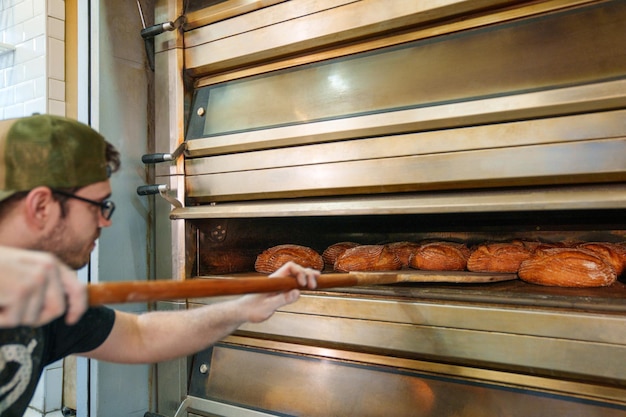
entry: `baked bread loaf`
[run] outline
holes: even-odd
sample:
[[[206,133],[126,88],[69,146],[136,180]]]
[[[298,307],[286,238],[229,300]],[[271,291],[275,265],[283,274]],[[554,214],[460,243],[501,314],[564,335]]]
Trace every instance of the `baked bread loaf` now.
[[[325,265],[333,270],[336,259],[346,250],[360,245],[359,243],[351,242],[340,242],[329,246],[325,249],[322,255]]]
[[[361,271],[374,271],[397,270],[401,269],[402,265],[396,254],[385,245],[363,245],[348,249],[341,254],[337,259],[334,266],[335,270],[340,272]]]
[[[433,242],[422,245],[414,252],[409,261],[409,266],[415,269],[445,271],[458,271],[465,270],[467,265],[467,261],[470,255],[470,250],[465,244],[452,242]]]
[[[509,243],[486,243],[480,245],[473,250],[467,262],[467,270],[474,272],[485,272],[516,273],[522,261],[528,259],[531,255],[532,251],[523,244]]]
[[[543,244],[542,242],[535,240],[514,239],[507,243],[525,247],[526,248],[531,252],[533,251]]]
[[[613,267],[591,251],[577,248],[552,248],[536,250],[531,257],[521,263],[518,273],[519,278],[530,283],[548,286],[571,287],[598,287],[611,285],[616,281],[617,275]]]
[[[257,256],[254,267],[257,272],[268,274],[272,273],[290,260],[304,267],[322,270],[324,266],[324,262],[322,256],[312,248],[304,246],[291,244],[284,244],[269,248]]]
[[[205,275],[226,274],[251,271],[254,267],[256,256],[254,252],[243,250],[238,250],[232,249],[228,250],[222,249],[210,249],[201,252],[199,269],[200,274]]]
[[[577,245],[578,248],[585,249],[593,252],[614,268],[618,277],[622,274],[626,265],[626,248],[619,245],[607,242],[588,242]]]
[[[413,254],[421,245],[420,243],[405,241],[395,242],[387,244],[387,245],[398,257],[403,267],[409,267],[409,262],[410,258]]]

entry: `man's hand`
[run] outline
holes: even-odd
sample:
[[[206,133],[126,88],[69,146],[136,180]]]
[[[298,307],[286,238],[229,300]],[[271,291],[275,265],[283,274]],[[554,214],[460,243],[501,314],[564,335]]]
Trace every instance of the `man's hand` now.
[[[309,268],[305,268],[293,262],[289,261],[269,276],[270,278],[285,277],[293,276],[297,279],[299,286],[311,289],[315,289],[317,285],[317,279],[320,275],[320,271]]]
[[[245,296],[240,299],[241,308],[248,313],[248,317],[246,321],[256,323],[264,321],[270,318],[277,309],[285,305],[290,304],[298,300],[300,294],[299,290],[295,289],[290,291],[278,293],[254,294]],[[310,268],[305,268],[293,262],[289,262],[270,275],[270,278],[285,277],[291,276],[296,278],[300,286],[311,289],[315,289],[317,285],[317,279],[321,272]]]
[[[59,317],[67,311],[66,320],[68,324],[75,324],[85,311],[87,307],[87,295],[86,286],[77,280],[76,273],[52,255],[47,253],[6,247],[0,247],[0,328],[8,328],[22,325],[36,327],[43,325]]]

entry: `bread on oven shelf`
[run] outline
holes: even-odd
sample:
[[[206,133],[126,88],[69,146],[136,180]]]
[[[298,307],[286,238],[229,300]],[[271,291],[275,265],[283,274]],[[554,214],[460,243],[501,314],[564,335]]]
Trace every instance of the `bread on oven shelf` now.
[[[455,271],[459,273],[514,274],[523,281],[536,285],[567,287],[599,287],[612,285],[626,268],[626,244],[603,242],[551,242],[527,241],[518,239],[504,242],[486,242],[470,246],[462,242],[434,241],[413,242],[405,241],[382,244],[360,244],[356,242],[338,242],[327,247],[321,254],[311,247],[291,244],[278,245],[267,249],[257,256],[254,267],[257,272],[270,274],[288,261],[293,261],[307,267],[334,272],[419,270],[426,271]]]

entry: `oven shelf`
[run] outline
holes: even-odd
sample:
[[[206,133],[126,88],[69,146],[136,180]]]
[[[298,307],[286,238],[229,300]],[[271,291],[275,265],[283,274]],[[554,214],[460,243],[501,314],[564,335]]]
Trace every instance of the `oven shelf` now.
[[[544,286],[527,283],[517,278],[515,274],[500,274],[476,273],[465,271],[446,271],[435,275],[446,275],[446,281],[428,281],[428,275],[410,282],[401,282],[394,284],[326,288],[312,291],[304,290],[307,294],[358,298],[362,296],[387,301],[449,302],[470,305],[483,305],[497,308],[510,306],[534,309],[563,309],[582,312],[626,314],[626,276],[622,276],[618,281],[608,287],[575,288]],[[212,276],[199,276],[192,279],[235,279],[265,278],[264,274],[251,272]],[[411,270],[412,272],[428,274],[433,271],[423,271]],[[483,274],[486,278],[476,278]],[[403,271],[388,271],[391,273]],[[513,278],[504,277],[509,275]]]
[[[363,287],[357,287],[327,290],[330,293],[344,293],[386,297],[396,297],[424,301],[424,300],[449,302],[476,303],[493,305],[520,306],[534,308],[553,308],[603,313],[610,312],[626,314],[626,284],[619,281],[609,287],[587,288],[570,288],[541,286],[526,283],[520,280],[485,284],[445,284],[425,283],[397,284],[389,286]]]

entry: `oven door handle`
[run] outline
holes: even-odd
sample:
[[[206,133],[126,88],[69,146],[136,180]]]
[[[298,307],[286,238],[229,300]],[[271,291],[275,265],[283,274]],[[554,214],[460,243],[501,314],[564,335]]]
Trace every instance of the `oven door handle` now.
[[[146,185],[137,187],[136,191],[138,195],[143,196],[153,195],[158,194],[167,201],[173,206],[177,208],[182,208],[183,206],[181,202],[169,194],[170,187],[166,184],[153,184],[151,185]]]
[[[172,153],[164,153],[144,154],[141,159],[144,164],[153,164],[170,161],[175,161],[179,156],[183,154],[186,149],[186,142],[181,142],[177,147]]]

